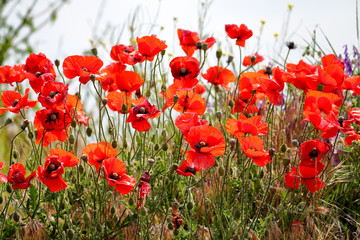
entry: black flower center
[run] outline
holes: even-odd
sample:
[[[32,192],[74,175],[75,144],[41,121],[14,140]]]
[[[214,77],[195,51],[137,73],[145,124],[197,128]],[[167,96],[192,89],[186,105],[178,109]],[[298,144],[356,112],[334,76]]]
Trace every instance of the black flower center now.
[[[15,99],[12,104],[12,107],[15,107],[19,102],[19,100],[17,99]]]
[[[188,172],[194,175],[196,174],[196,170],[192,167],[188,166],[185,171],[186,174]]]
[[[318,157],[319,151],[315,146],[309,154],[310,157],[313,158],[313,159]]]
[[[109,178],[115,180],[117,180],[121,177],[117,174],[119,173],[117,173],[116,172],[111,174],[110,173]]]

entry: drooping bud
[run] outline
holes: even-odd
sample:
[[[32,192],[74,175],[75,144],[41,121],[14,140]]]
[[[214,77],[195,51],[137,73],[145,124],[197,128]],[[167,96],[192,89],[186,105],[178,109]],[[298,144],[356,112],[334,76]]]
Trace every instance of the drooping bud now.
[[[98,56],[98,52],[96,47],[93,47],[91,50],[92,54],[96,57]]]
[[[59,67],[60,65],[60,60],[59,59],[55,59],[55,61],[54,62],[56,67]]]
[[[148,163],[151,167],[155,162],[155,160],[151,158],[148,159]]]
[[[251,65],[255,65],[254,64],[256,60],[256,56],[254,55],[253,54],[250,58],[251,62]]]
[[[232,99],[228,102],[228,106],[232,108],[234,107],[234,101]]]
[[[300,146],[299,145],[299,141],[296,139],[295,138],[292,142],[292,144],[296,147]]]
[[[280,151],[284,153],[284,151],[285,153],[287,149],[287,145],[285,143],[283,144],[282,145],[280,149]]]
[[[199,49],[203,48],[202,47],[202,45],[200,41],[199,40],[196,44],[196,48]]]
[[[234,57],[232,55],[228,55],[227,64],[229,64],[233,61]]]
[[[82,160],[85,162],[89,161],[88,160],[88,155],[87,154],[83,154],[81,157],[81,161]]]
[[[70,144],[74,144],[75,140],[75,138],[73,134],[71,134],[68,139]]]
[[[91,136],[93,131],[92,128],[88,127],[86,130],[86,133],[89,138]]]
[[[274,148],[270,148],[269,150],[269,154],[271,158],[275,156],[276,152]]]
[[[94,74],[90,74],[90,79],[93,83],[96,79],[96,76]]]
[[[127,113],[128,109],[127,105],[123,104],[121,108],[121,110],[123,113]]]
[[[25,119],[22,124],[21,127],[22,130],[24,130],[29,126],[30,122],[29,120]]]
[[[104,97],[101,101],[103,105],[106,105],[108,103],[108,99],[105,98]]]
[[[179,99],[179,95],[175,94],[173,97],[173,101],[175,105],[177,103]]]

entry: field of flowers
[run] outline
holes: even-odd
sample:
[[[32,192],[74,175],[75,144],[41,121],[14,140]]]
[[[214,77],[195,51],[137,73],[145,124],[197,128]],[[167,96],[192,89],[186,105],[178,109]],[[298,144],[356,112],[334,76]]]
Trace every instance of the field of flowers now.
[[[109,64],[99,58],[97,49],[93,48],[90,55],[74,55],[52,61],[43,53],[31,53],[23,63],[0,66],[0,138],[9,140],[1,143],[0,176],[0,239],[360,239],[360,147],[359,141],[360,103],[360,53],[356,47],[346,47],[343,54],[324,52],[315,42],[306,47],[302,58],[295,62],[288,62],[289,55],[300,50],[295,42],[283,43],[288,52],[281,60],[266,65],[261,52],[243,57],[247,42],[254,38],[253,31],[244,24],[226,24],[224,33],[235,50],[231,55],[214,48],[218,36],[200,39],[198,32],[177,28],[178,42],[183,51],[179,56],[168,56],[166,40],[153,35],[135,37],[131,45],[123,44],[114,45],[109,54],[112,60]],[[209,59],[217,63],[211,66]]]

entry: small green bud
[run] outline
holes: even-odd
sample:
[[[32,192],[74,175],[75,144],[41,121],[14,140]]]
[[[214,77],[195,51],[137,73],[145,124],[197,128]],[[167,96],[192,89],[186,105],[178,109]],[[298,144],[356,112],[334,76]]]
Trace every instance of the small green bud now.
[[[92,128],[88,127],[86,130],[86,133],[89,138],[91,136],[93,131]]]
[[[161,55],[164,56],[166,52],[166,50],[165,49],[161,51]]]
[[[128,112],[128,108],[126,104],[123,104],[121,108],[121,110],[123,113],[127,113]]]
[[[83,215],[83,220],[86,224],[90,222],[90,217],[88,213],[86,211]]]
[[[292,142],[292,144],[296,147],[300,146],[299,145],[299,141],[296,139],[295,138]]]
[[[6,125],[13,123],[14,119],[13,121],[13,118],[7,118],[5,122],[5,126]]]
[[[102,225],[100,224],[102,223],[98,223],[97,222],[96,227],[97,232],[101,233],[103,229]]]
[[[216,51],[216,55],[217,59],[220,59],[222,55],[222,51],[223,50],[219,49]]]
[[[128,205],[134,205],[134,201],[133,198],[130,198],[128,203],[130,204]]]
[[[161,90],[164,94],[165,93],[167,88],[166,87],[165,85],[162,85]]]
[[[76,176],[75,178],[74,175],[71,179],[71,181],[74,185],[77,181]]]
[[[187,210],[189,210],[189,211],[193,209],[194,205],[193,202],[189,201],[191,202],[188,202],[186,206]]]
[[[219,111],[218,110],[215,114],[218,120],[221,120],[222,117],[222,113]]]
[[[125,148],[126,150],[127,146],[128,146],[126,141],[124,141],[123,144],[123,148]]]
[[[105,198],[108,199],[109,199],[114,195],[112,191],[108,191],[106,194]]]
[[[4,197],[0,196],[0,204],[4,203],[3,202],[3,198]]]
[[[54,62],[56,67],[59,67],[60,65],[60,60],[59,59],[55,59],[55,61]]]
[[[284,153],[284,151],[285,153],[287,149],[287,145],[285,143],[283,144],[282,145],[280,149],[280,151]]]
[[[116,140],[113,140],[112,143],[112,147],[115,148],[119,145],[118,144]]]
[[[155,160],[151,158],[148,159],[148,163],[151,167],[155,162]]]
[[[73,134],[71,134],[68,139],[70,144],[74,144],[75,140],[75,138]]]
[[[106,105],[108,103],[108,99],[104,98],[103,97],[101,101],[103,105]]]
[[[264,176],[264,172],[265,171],[261,170],[259,176],[259,177],[261,180]]]
[[[116,212],[116,209],[113,205],[110,210],[110,213],[113,214]]]
[[[67,231],[65,230],[69,229],[69,225],[67,220],[66,219],[62,227],[63,231]]]
[[[143,208],[145,207],[141,208],[140,213],[142,216],[146,216],[147,214],[147,212],[145,208]]]
[[[83,165],[79,164],[78,166],[78,170],[80,174],[83,174],[85,170]]]
[[[241,215],[240,209],[236,209],[234,213],[235,220],[236,219],[240,219]]]
[[[179,95],[175,94],[173,97],[173,101],[175,105],[177,103],[179,99]]]
[[[256,56],[254,55],[253,54],[250,58],[252,66],[254,64],[256,60]]]
[[[196,47],[197,49],[201,49],[202,47],[202,45],[200,41],[196,42]]]
[[[154,150],[157,151],[161,148],[160,147],[158,143],[157,142],[154,146]]]
[[[19,155],[19,152],[17,150],[13,150],[13,157],[14,159],[18,159]]]
[[[150,98],[151,94],[151,92],[150,91],[146,91],[145,97],[146,96],[148,98]]]
[[[172,171],[176,171],[179,167],[177,163],[174,163],[171,167],[170,171],[171,170]]]
[[[6,186],[6,190],[9,194],[10,193],[12,192],[12,188],[10,184],[7,184]]]
[[[111,134],[113,134],[114,130],[114,128],[110,127],[108,129],[108,133]]]
[[[317,90],[319,91],[323,91],[324,89],[324,84],[321,83],[317,85]]]
[[[175,229],[173,232],[174,235],[177,236],[178,236],[180,232],[179,233],[179,229]]]
[[[231,55],[229,55],[227,61],[228,65],[229,64],[233,61],[234,57]]]
[[[68,239],[70,240],[74,239],[74,234],[75,236],[74,230],[70,229],[68,229],[67,234],[66,234]]]
[[[274,148],[270,148],[269,150],[269,154],[271,158],[275,156],[276,152]]]
[[[224,167],[220,166],[222,167],[219,167],[218,172],[220,176],[224,176],[225,175],[225,171]]]
[[[173,224],[170,222],[168,224],[168,229],[173,230],[174,228]]]
[[[166,138],[167,134],[166,130],[165,129],[161,131],[163,132],[161,134],[163,138]]]
[[[234,101],[232,99],[228,102],[228,106],[231,107],[231,110],[234,106]]]
[[[74,128],[76,128],[77,124],[76,120],[74,118],[71,123],[71,127]]]
[[[162,145],[162,149],[163,151],[167,151],[168,149],[168,145],[166,143]]]
[[[30,122],[29,120],[25,119],[22,124],[21,127],[22,130],[24,130],[29,126]]]
[[[205,42],[201,44],[203,45],[201,46],[204,51],[207,51],[208,49],[208,43]]]
[[[12,216],[12,217],[15,222],[19,222],[20,218],[19,214],[16,212],[14,212]]]
[[[284,158],[283,161],[284,166],[288,166],[290,163],[290,159],[286,158]]]
[[[91,50],[92,54],[96,57],[98,56],[98,51],[96,47],[93,47]]]

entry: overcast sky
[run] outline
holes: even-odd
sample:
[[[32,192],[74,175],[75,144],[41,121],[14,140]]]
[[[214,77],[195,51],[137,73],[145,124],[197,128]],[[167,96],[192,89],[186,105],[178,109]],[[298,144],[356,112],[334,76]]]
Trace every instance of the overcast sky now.
[[[199,14],[201,8],[200,0],[110,0],[105,1],[93,0],[69,0],[61,10],[55,23],[44,28],[32,38],[36,51],[45,53],[51,59],[64,59],[67,55],[81,54],[92,46],[88,40],[98,38],[104,42],[104,48],[99,47],[102,58],[110,61],[108,54],[111,46],[118,43],[129,44],[129,27],[135,15],[135,37],[153,34],[157,34],[159,38],[166,41],[168,45],[168,52],[183,54],[178,44],[175,27],[196,31],[198,30]],[[245,50],[248,55],[257,51],[267,57],[275,56],[280,47],[274,48],[275,41],[274,33],[279,33],[279,41],[283,39],[284,35],[283,27],[288,15],[288,4],[292,4],[293,8],[289,20],[288,31],[284,41],[293,40],[301,46],[306,46],[305,40],[310,42],[312,32],[317,28],[317,40],[322,48],[330,53],[330,48],[320,30],[324,32],[338,53],[342,53],[344,44],[357,45],[356,30],[356,0],[341,1],[337,0],[302,0],[295,1],[273,0],[213,0],[208,8],[204,26],[204,33],[209,36],[214,36],[218,41],[216,48],[222,46],[224,51],[231,51],[227,44],[234,44],[234,40],[229,40],[226,36],[224,29],[225,24],[245,24],[254,31],[254,36],[248,41]],[[261,20],[266,21],[259,46],[256,38],[260,33]],[[177,18],[176,27],[173,18]],[[47,0],[39,0],[45,3]]]

